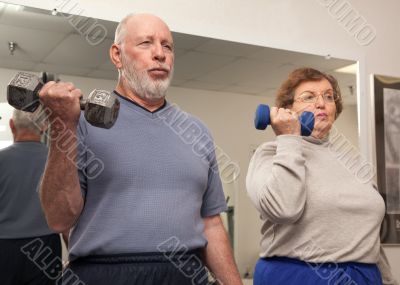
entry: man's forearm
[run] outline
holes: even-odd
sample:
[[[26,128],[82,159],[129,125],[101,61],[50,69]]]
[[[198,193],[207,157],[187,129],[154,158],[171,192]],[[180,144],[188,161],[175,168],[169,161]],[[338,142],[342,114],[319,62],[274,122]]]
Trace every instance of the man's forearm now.
[[[66,135],[61,135],[59,140],[52,139],[49,154],[41,185],[40,193],[42,206],[46,217],[47,222],[50,228],[57,232],[62,232],[67,230],[74,225],[82,210],[83,206],[83,200],[80,187],[76,164],[77,144],[77,139],[74,132],[71,132],[72,136]]]
[[[207,247],[205,248],[204,255],[206,265],[220,284],[229,285],[241,285],[242,283],[237,267],[235,263],[227,233],[222,223],[221,219],[218,215],[213,217],[205,219],[205,235],[208,241]]]

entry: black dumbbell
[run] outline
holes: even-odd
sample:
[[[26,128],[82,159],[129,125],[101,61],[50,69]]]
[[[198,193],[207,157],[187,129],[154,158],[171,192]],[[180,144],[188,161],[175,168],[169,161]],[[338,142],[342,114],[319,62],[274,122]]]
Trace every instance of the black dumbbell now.
[[[42,74],[42,81],[38,76],[24,72],[18,72],[11,80],[7,87],[7,100],[10,105],[19,110],[33,112],[37,109],[40,104],[38,94],[45,82],[52,80],[57,80],[55,76],[47,73]],[[119,111],[120,103],[117,97],[108,91],[94,89],[85,101],[82,97],[80,101],[80,106],[84,113],[86,119],[91,125],[107,129],[112,127],[117,119]]]

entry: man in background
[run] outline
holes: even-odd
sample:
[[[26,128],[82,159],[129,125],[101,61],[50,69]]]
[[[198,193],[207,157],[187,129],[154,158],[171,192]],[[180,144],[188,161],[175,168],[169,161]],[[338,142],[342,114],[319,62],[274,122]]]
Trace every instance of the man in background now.
[[[9,122],[14,141],[12,145],[0,151],[0,285],[20,285],[24,284],[35,285],[46,285],[55,284],[47,273],[51,272],[53,277],[59,274],[61,266],[61,245],[59,235],[52,232],[47,225],[40,203],[38,191],[40,179],[43,173],[47,157],[48,149],[41,141],[41,136],[47,127],[36,114],[15,110]]]

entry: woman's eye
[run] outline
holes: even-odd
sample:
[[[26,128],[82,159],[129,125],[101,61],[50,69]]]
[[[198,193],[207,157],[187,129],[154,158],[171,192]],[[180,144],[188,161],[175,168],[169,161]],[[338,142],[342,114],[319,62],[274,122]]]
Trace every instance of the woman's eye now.
[[[309,101],[313,101],[315,97],[313,94],[304,94],[303,99],[304,100]]]

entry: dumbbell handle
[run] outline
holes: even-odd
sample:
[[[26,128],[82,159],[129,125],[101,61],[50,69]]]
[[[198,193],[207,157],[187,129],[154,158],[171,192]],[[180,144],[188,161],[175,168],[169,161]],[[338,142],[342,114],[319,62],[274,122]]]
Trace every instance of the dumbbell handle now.
[[[80,108],[81,110],[85,110],[85,107],[87,103],[87,100],[82,97],[81,97],[79,102],[80,104]]]
[[[260,104],[257,108],[255,115],[254,124],[255,124],[255,128],[259,130],[265,130],[268,125],[270,125],[270,109],[268,105]],[[301,135],[303,136],[307,136],[311,135],[312,131],[313,131],[315,119],[314,118],[314,114],[311,112],[306,111],[301,114],[299,118],[301,126]]]

